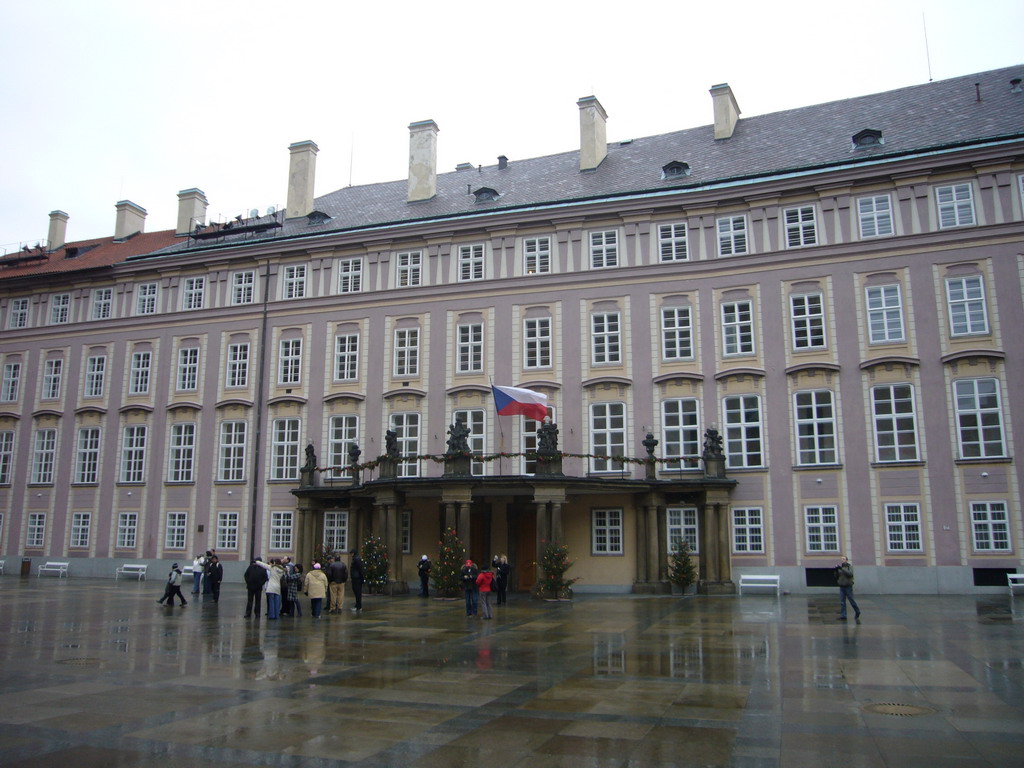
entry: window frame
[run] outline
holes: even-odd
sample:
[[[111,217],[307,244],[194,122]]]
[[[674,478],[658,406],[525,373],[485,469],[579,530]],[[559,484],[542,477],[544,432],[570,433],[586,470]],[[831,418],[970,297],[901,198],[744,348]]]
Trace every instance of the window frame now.
[[[269,536],[269,550],[279,552],[289,552],[293,549],[294,535],[294,510],[272,510],[270,515]]]
[[[46,540],[47,518],[47,512],[32,512],[30,511],[27,516],[25,549],[44,549]]]
[[[343,478],[347,476],[347,467],[349,463],[348,450],[351,445],[358,445],[360,421],[360,416],[356,414],[337,414],[331,416],[328,425],[328,448],[329,466],[335,468],[330,474],[336,478]]]
[[[526,416],[520,416],[520,431],[523,455],[520,459],[521,473],[525,476],[532,476],[536,474],[537,458],[529,459],[527,454],[536,453],[538,446],[537,434],[542,422],[538,421]],[[547,409],[548,418],[555,424],[555,408],[548,404]]]
[[[29,485],[54,485],[57,452],[58,430],[54,428],[45,427],[34,429],[32,463]]]
[[[360,334],[356,333],[335,334],[334,353],[333,381],[337,382],[344,381],[355,381],[359,379],[359,356]]]
[[[971,501],[969,508],[972,537],[972,548],[974,552],[980,554],[997,553],[1009,553],[1013,551],[1011,536],[1008,505],[1004,500]],[[996,545],[1003,542],[1003,546]]]
[[[728,257],[738,255],[745,255],[750,253],[747,220],[746,214],[719,217],[716,221],[716,229],[719,257]]]
[[[119,472],[119,483],[124,484],[141,484],[145,482],[148,435],[148,425],[142,424],[129,424],[123,426],[122,433],[121,458]]]
[[[590,325],[591,337],[591,365],[622,365],[621,318],[621,313],[616,310],[605,312],[592,312]]]
[[[688,244],[688,226],[686,222],[676,222],[672,223],[659,223],[657,232],[659,260],[660,263],[670,263],[690,260]]]
[[[420,329],[416,327],[409,327],[405,328],[395,328],[394,333],[393,368],[393,378],[415,378],[419,376]]]
[[[102,435],[100,426],[80,426],[77,430],[75,464],[73,485],[97,485],[99,480],[99,466]]]
[[[216,546],[218,551],[238,551],[240,515],[238,511],[230,510],[226,511],[218,511],[217,518],[216,541]]]
[[[287,387],[300,386],[302,382],[303,352],[303,337],[291,337],[279,339],[279,345],[277,385]]]
[[[909,383],[896,382],[872,386],[870,393],[872,426],[875,446],[875,461],[879,463],[895,463],[920,460],[920,455],[914,386]],[[906,442],[906,435],[912,436],[912,443]],[[912,449],[912,455],[905,455],[908,449]],[[887,398],[878,396],[888,392]],[[896,392],[905,388],[906,392]],[[909,403],[909,411],[905,409]]]
[[[396,252],[396,287],[400,288],[415,287],[422,285],[423,252],[418,250]]]
[[[598,507],[591,509],[591,556],[621,556],[625,555],[624,546],[624,510],[620,507]]]
[[[0,430],[0,486],[10,486],[12,481],[16,434],[15,430],[6,430]]]
[[[797,248],[818,245],[816,207],[812,205],[801,205],[783,209],[783,220],[785,231],[786,248]]]
[[[607,229],[588,232],[588,247],[590,269],[603,269],[614,268],[620,266],[618,229]]]
[[[470,430],[467,439],[470,451],[474,456],[471,465],[470,474],[474,476],[484,476],[486,466],[483,461],[474,457],[485,455],[486,451],[487,422],[485,409],[479,408],[463,408],[452,410],[452,424],[462,422]]]
[[[920,514],[920,506],[917,502],[897,503],[887,503],[883,507],[886,529],[886,548],[889,553],[923,553],[922,529]]]
[[[732,507],[732,527],[733,533],[732,550],[733,554],[765,554],[764,527],[763,507],[755,506],[753,507]]]
[[[906,343],[906,333],[901,283],[865,286],[865,303],[870,344],[875,345],[901,343]]]
[[[827,348],[827,337],[824,304],[824,295],[820,292],[790,294],[790,314],[793,351]],[[812,306],[816,300],[817,306]]]
[[[693,310],[691,306],[662,306],[660,313],[661,351],[661,358],[663,362],[681,361],[691,361],[695,359],[695,346],[693,318]]]
[[[188,519],[189,515],[187,511],[175,510],[168,512],[165,520],[164,535],[164,550],[186,550],[188,527]]]
[[[158,282],[149,282],[139,283],[135,288],[135,306],[134,314],[137,316],[143,316],[157,314],[158,309],[159,291],[160,287]]]
[[[63,358],[55,357],[44,360],[44,369],[41,384],[40,400],[59,400],[61,397],[63,378]]]
[[[936,186],[935,191],[936,211],[939,225],[939,229],[949,229],[977,225],[977,220],[974,202],[973,185],[970,181],[952,184]]]
[[[289,264],[283,265],[282,276],[282,300],[291,300],[305,298],[307,292],[308,268],[308,264]]]
[[[201,310],[205,308],[206,282],[206,276],[188,276],[183,279],[182,284],[182,310],[187,311]]]
[[[175,379],[175,392],[198,392],[199,382],[200,358],[200,346],[185,346],[178,349],[176,374]]]
[[[104,353],[100,355],[91,355],[87,357],[83,397],[86,398],[103,398],[105,394],[105,378],[107,357]]]
[[[390,427],[395,433],[400,457],[397,468],[397,476],[401,478],[420,477],[419,452],[420,438],[422,430],[422,421],[420,412],[410,411],[391,413],[389,420]]]
[[[228,343],[226,355],[225,378],[224,389],[242,389],[247,388],[249,384],[250,341]]]
[[[138,534],[138,523],[139,513],[134,511],[121,511],[118,515],[115,543],[115,550],[133,550],[137,548]]]
[[[948,276],[945,283],[950,336],[956,338],[970,336],[988,335],[990,330],[984,278],[980,275]],[[960,284],[959,295],[953,296],[956,284]]]
[[[795,434],[796,462],[798,466],[833,465],[839,463],[839,447],[836,399],[835,393],[829,389],[796,390],[793,394],[793,410]],[[822,416],[823,409],[828,411]]]
[[[700,553],[700,522],[697,507],[686,505],[674,505],[666,507],[665,511],[667,552],[674,552],[676,544],[681,538],[690,545],[690,552],[695,555]]]
[[[720,306],[722,329],[722,349],[723,357],[734,357],[756,355],[755,325],[753,308],[754,304],[752,299],[741,299],[733,301],[723,301]]]
[[[485,279],[485,245],[481,243],[458,245],[457,264],[457,282],[479,281]]]
[[[176,422],[171,424],[168,433],[168,449],[167,482],[175,484],[185,484],[194,482],[196,441],[197,437],[197,426],[195,422]]]
[[[870,239],[891,236],[895,233],[893,214],[890,193],[879,195],[871,195],[858,198],[857,203],[858,226],[861,239]],[[883,231],[882,222],[886,224],[887,230]],[[880,201],[884,200],[884,208],[880,207]],[[867,231],[873,228],[873,232]]]
[[[256,270],[240,270],[232,273],[231,292],[231,302],[232,306],[240,306],[255,303],[256,275]]]
[[[684,397],[682,398],[666,398],[661,401],[662,448],[663,458],[667,460],[677,456],[676,461],[668,461],[663,465],[666,470],[681,470],[686,468],[682,460],[687,457],[692,458],[701,455],[700,402],[698,398]],[[670,413],[669,405],[678,404],[678,413]]]
[[[362,292],[363,276],[363,257],[358,257],[338,258],[336,263],[337,273],[337,294],[358,293]]]
[[[764,414],[760,395],[752,393],[732,395],[722,399],[722,407],[724,431],[724,440],[727,465],[730,469],[757,468],[765,468]],[[751,410],[751,402],[756,408],[756,421],[746,418]],[[734,400],[737,407],[729,406]],[[740,461],[733,457],[741,457]]]
[[[3,369],[3,377],[0,383],[0,402],[13,403],[18,401],[20,393],[22,362],[18,360],[12,361],[5,361]]]
[[[336,509],[324,511],[324,520],[323,535],[325,548],[331,552],[349,553],[349,533],[351,516],[349,509]]]
[[[218,468],[217,481],[222,482],[244,482],[247,451],[248,429],[248,422],[241,419],[230,419],[221,422],[218,431]]]
[[[461,323],[456,325],[456,374],[474,374],[484,372],[484,338],[483,323]]]
[[[590,473],[622,473],[625,468],[625,462],[613,460],[615,456],[624,457],[627,435],[626,417],[627,413],[626,404],[621,401],[604,401],[591,403],[589,410],[590,424]]]
[[[69,324],[71,317],[71,293],[59,293],[50,297],[49,325],[58,325]]]
[[[94,289],[91,298],[91,306],[90,319],[95,320],[102,320],[111,319],[113,315],[113,288],[108,286]]]
[[[30,300],[26,297],[17,297],[10,300],[6,325],[7,329],[12,330],[24,329],[29,327],[30,307]]]
[[[953,382],[953,402],[959,454],[959,459],[984,459],[1003,458],[1007,457],[1005,422],[1002,406],[1001,381],[994,377],[959,378]],[[979,385],[983,382],[992,382],[991,391],[979,392]],[[998,429],[998,441],[985,437],[985,433]],[[963,398],[970,398],[975,401],[974,407],[964,408]],[[978,445],[978,450],[976,456],[964,448],[970,445]],[[994,404],[982,405],[981,398],[994,398]],[[975,439],[966,440],[965,436],[967,432],[978,433]],[[985,415],[997,417],[996,424],[989,419],[986,424]],[[963,386],[971,385],[972,392],[963,391]],[[968,423],[971,418],[978,420],[974,426]],[[999,444],[992,449],[985,447],[996,442]]]
[[[550,274],[552,270],[552,251],[551,238],[547,236],[523,238],[523,270],[525,275],[540,274]]]
[[[804,506],[805,548],[806,554],[836,554],[840,552],[840,538],[838,506],[830,504]],[[831,538],[835,545],[831,548],[827,548]]]
[[[553,326],[552,317],[525,318],[523,327],[524,359],[524,369],[550,369],[553,364]]]
[[[139,350],[132,353],[128,390],[128,395],[148,395],[150,390],[152,359],[152,352],[148,350]]]
[[[91,535],[91,531],[92,513],[88,511],[74,511],[71,517],[69,543],[68,542],[69,549],[88,549],[90,545]]]
[[[301,419],[293,417],[276,418],[272,421],[270,461],[271,466],[270,481],[294,481],[299,479]]]

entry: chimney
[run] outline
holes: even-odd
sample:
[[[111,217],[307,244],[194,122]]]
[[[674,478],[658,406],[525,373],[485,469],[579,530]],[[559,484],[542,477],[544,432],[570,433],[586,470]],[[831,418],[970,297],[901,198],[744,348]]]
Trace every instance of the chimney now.
[[[194,228],[196,224],[205,225],[208,201],[203,192],[196,188],[179,191],[178,196],[179,201],[176,234],[180,236],[189,234]]]
[[[439,129],[434,120],[427,120],[409,124],[410,138],[408,191],[408,203],[432,199],[437,193],[437,136]]]
[[[733,134],[741,112],[729,84],[713,85],[709,92],[713,96],[714,119],[714,136],[715,140],[730,138]]]
[[[115,204],[116,216],[114,240],[124,240],[135,234],[143,232],[147,213],[145,209],[128,200],[122,200]]]
[[[313,211],[314,195],[315,167],[316,156],[319,150],[316,144],[312,141],[307,140],[289,145],[290,157],[289,178],[288,182],[286,218],[294,218],[306,216]]]
[[[66,229],[69,218],[68,214],[60,210],[55,210],[50,212],[49,217],[50,220],[48,233],[49,251],[55,251],[63,247],[66,241]]]
[[[497,157],[498,163],[498,169],[503,170],[507,169],[508,165],[508,160],[506,156],[502,155]]]
[[[607,114],[595,96],[588,96],[580,99],[577,103],[580,110],[580,171],[596,169],[607,155],[606,125]]]

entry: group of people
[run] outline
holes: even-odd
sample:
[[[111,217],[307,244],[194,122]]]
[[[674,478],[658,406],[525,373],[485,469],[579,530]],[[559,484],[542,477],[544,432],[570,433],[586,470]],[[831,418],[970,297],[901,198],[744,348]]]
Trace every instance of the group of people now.
[[[253,559],[243,575],[247,590],[247,599],[244,618],[260,618],[262,599],[266,596],[267,620],[275,620],[282,616],[302,617],[300,591],[309,598],[311,615],[315,621],[321,619],[326,599],[328,613],[339,614],[344,610],[346,583],[351,582],[355,605],[353,612],[362,612],[362,590],[365,579],[362,561],[357,551],[352,551],[351,569],[344,562],[342,556],[329,557],[326,567],[315,561],[312,568],[304,574],[301,564],[293,563],[289,557],[272,559],[267,564],[259,557]]]
[[[479,568],[471,559],[467,559],[460,570],[460,574],[465,595],[467,617],[474,617],[482,610],[482,619],[492,619],[490,599],[492,593],[496,593],[496,605],[506,604],[510,570],[506,554],[493,557],[490,567]]]
[[[198,595],[202,589],[203,594],[210,595],[214,603],[219,602],[220,588],[223,577],[223,568],[214,550],[208,550],[203,554],[197,554],[193,561],[193,574],[192,595]],[[175,596],[180,600],[180,606],[188,605],[180,589],[184,580],[184,575],[178,563],[174,563],[168,576],[164,594],[157,603],[173,606]]]

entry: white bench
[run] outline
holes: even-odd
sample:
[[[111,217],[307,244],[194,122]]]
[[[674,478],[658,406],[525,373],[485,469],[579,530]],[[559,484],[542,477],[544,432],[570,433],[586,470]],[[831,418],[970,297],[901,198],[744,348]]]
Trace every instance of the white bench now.
[[[69,562],[64,562],[50,561],[38,566],[37,577],[41,577],[44,573],[56,573],[59,579],[61,577],[67,578],[68,574]]]
[[[182,568],[183,576],[194,575],[194,566],[190,565],[187,565]]]
[[[1008,587],[1011,595],[1013,597],[1015,588],[1024,588],[1024,573],[1007,573]]]
[[[115,581],[120,576],[135,576],[140,581],[145,580],[147,572],[148,564],[124,563],[115,570]]]
[[[4,575],[5,560],[0,560],[0,575]]]
[[[760,587],[775,589],[777,596],[781,594],[781,581],[779,575],[760,574],[745,574],[740,576],[738,584],[739,594],[743,595],[743,588]]]

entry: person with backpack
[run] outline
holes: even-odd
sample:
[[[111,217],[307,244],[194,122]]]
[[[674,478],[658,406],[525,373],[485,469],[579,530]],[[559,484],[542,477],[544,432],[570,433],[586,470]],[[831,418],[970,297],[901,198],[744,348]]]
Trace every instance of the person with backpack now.
[[[348,568],[340,555],[333,558],[328,566],[327,573],[330,590],[330,614],[341,614],[344,607],[345,593],[345,586],[349,576]]]
[[[181,606],[188,605],[181,591],[182,576],[182,572],[179,567],[178,563],[174,563],[169,574],[165,587],[164,596],[157,602],[162,605],[166,600],[168,608],[174,605],[174,596],[179,597]]]
[[[432,564],[425,553],[417,565],[421,588],[419,596],[425,598],[429,598],[429,578],[432,567]]]
[[[259,620],[261,613],[262,594],[264,586],[268,580],[268,572],[261,566],[262,560],[259,556],[251,561],[243,576],[247,590],[247,599],[244,618],[250,618],[255,610],[255,618]]]

